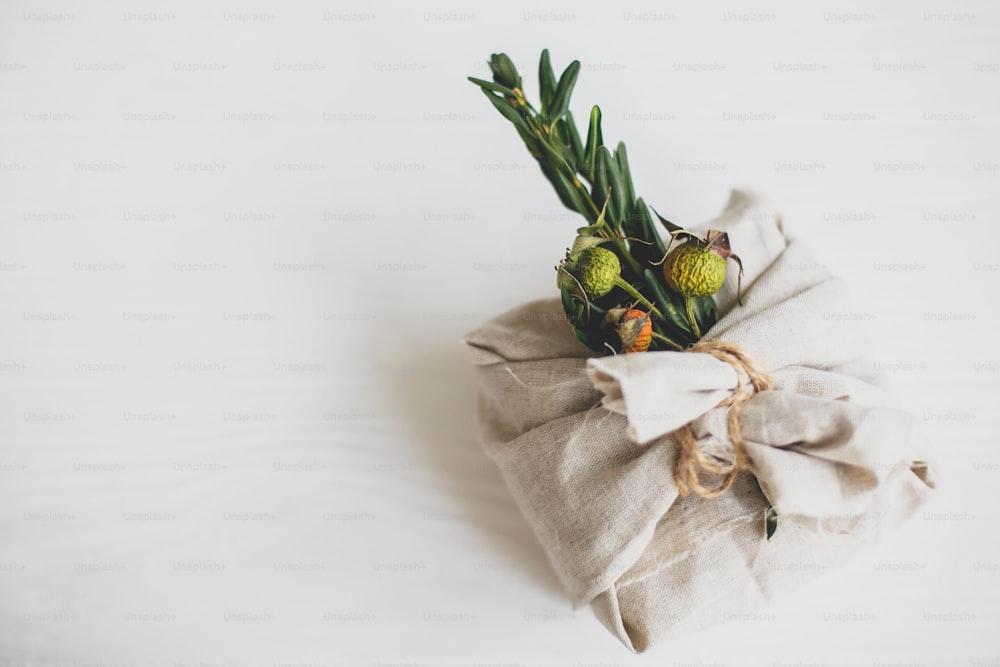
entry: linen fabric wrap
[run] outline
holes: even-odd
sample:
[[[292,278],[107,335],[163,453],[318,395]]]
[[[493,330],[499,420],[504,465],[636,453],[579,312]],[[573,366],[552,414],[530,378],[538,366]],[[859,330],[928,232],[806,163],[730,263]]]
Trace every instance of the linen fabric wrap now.
[[[481,438],[577,608],[588,603],[602,623],[632,651],[639,652],[668,637],[719,622],[754,618],[768,601],[843,562],[863,544],[892,529],[916,511],[934,487],[933,472],[912,415],[891,407],[865,354],[864,317],[850,306],[844,285],[821,265],[802,242],[786,235],[777,215],[753,196],[735,191],[721,216],[702,227],[728,231],[734,249],[744,259],[743,306],[736,304],[736,272],[734,265],[717,297],[719,320],[702,338],[736,343],[772,374],[776,388],[753,395],[743,406],[741,430],[752,473],[741,473],[728,491],[718,498],[679,497],[672,473],[677,444],[670,433],[690,421],[701,451],[730,462],[733,450],[726,431],[727,408],[714,407],[738,385],[737,375],[729,365],[703,353],[662,351],[597,357],[574,337],[557,298],[528,303],[494,319],[464,337],[475,357]],[[765,538],[764,516],[769,505],[779,513],[778,530],[769,542]]]

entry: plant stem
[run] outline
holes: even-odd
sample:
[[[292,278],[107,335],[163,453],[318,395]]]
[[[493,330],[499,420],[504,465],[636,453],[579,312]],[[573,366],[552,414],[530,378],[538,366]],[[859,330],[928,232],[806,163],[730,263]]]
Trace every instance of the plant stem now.
[[[647,299],[630,284],[621,278],[619,276],[616,280],[616,285],[635,299],[641,303],[653,313],[657,316],[661,318],[663,317],[662,313]]]
[[[688,318],[692,327],[692,331],[698,340],[702,337],[693,309],[693,301],[692,297],[685,297],[685,305]]]
[[[679,344],[667,337],[654,331],[653,331],[651,335],[655,339],[664,343],[674,348],[679,351],[682,351],[684,348]]]

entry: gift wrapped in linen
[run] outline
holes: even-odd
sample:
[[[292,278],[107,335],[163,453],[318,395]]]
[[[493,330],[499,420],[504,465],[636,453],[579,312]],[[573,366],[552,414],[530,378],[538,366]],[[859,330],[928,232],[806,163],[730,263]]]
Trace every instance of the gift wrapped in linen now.
[[[803,242],[786,233],[777,214],[753,196],[735,191],[720,217],[703,227],[727,232],[747,264],[740,306],[733,274],[715,296],[719,318],[691,350],[598,356],[575,338],[558,298],[530,302],[494,319],[466,336],[476,364],[481,441],[544,549],[575,606],[589,604],[598,618],[629,649],[638,653],[671,636],[760,611],[770,600],[841,563],[861,546],[890,531],[913,514],[934,489],[934,476],[914,416],[891,405],[867,356],[863,320],[850,304],[844,283],[829,273]],[[771,538],[766,524],[776,515],[778,527]]]

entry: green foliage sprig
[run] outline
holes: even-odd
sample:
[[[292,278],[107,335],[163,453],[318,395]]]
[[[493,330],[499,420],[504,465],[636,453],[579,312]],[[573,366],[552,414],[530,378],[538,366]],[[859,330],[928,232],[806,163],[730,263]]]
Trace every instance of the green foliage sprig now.
[[[593,105],[589,116],[586,139],[582,140],[569,104],[582,65],[575,60],[556,78],[547,48],[541,54],[538,70],[540,104],[536,107],[525,98],[522,78],[510,58],[504,53],[492,54],[489,63],[493,81],[470,77],[500,114],[511,123],[564,205],[584,217],[588,224],[578,230],[578,238],[559,267],[559,285],[563,306],[578,338],[596,352],[610,348],[607,324],[608,311],[624,302],[645,305],[653,320],[653,349],[684,349],[695,343],[716,321],[716,306],[711,296],[685,296],[672,289],[665,281],[661,265],[668,250],[646,203],[635,193],[625,145],[620,141],[612,151],[604,144],[601,109]],[[617,287],[606,292],[593,290],[572,271],[592,257],[582,254],[599,245],[617,256],[619,275],[606,277]],[[671,237],[685,231],[657,214],[656,217]],[[600,266],[611,272],[614,263],[603,262]]]

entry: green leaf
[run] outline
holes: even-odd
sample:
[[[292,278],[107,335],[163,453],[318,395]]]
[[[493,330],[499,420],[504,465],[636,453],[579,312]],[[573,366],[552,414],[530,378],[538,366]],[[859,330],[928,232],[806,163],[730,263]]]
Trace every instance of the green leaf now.
[[[672,232],[677,231],[683,228],[671,222],[666,219],[659,214],[654,208],[654,212],[659,220],[668,231],[668,232]]]
[[[563,154],[562,150],[569,150],[564,147],[553,145],[549,141],[541,140],[538,143],[542,153],[547,157],[550,164],[553,168],[566,176],[572,183],[571,179],[575,178],[575,172],[572,167],[566,159],[567,156]]]
[[[554,122],[560,118],[568,110],[571,96],[577,80],[581,66],[579,61],[573,61],[566,69],[561,76],[552,100],[551,109],[547,116],[550,122]]]
[[[583,315],[585,312],[585,304],[574,298],[570,289],[564,286],[560,286],[561,298],[565,314],[571,323],[576,324],[583,321]]]
[[[587,305],[574,296],[566,287],[560,287],[560,291],[563,308],[577,338],[586,346],[595,351],[605,351],[600,330],[600,325],[606,314],[606,310],[595,305],[591,302],[589,308],[589,318]]]
[[[487,91],[494,92],[498,92],[506,96],[516,97],[515,92],[511,89],[497,83],[469,76],[467,79]]]
[[[567,111],[564,117],[557,123],[557,127],[560,131],[561,135],[570,147],[574,155],[575,159],[573,165],[577,171],[581,171],[584,160],[584,148],[571,111]]]
[[[561,122],[553,127],[553,131],[549,136],[549,141],[556,149],[563,160],[571,171],[576,172],[577,157],[566,139],[562,136],[565,131]]]
[[[605,178],[611,190],[610,194],[611,202],[611,215],[617,227],[621,228],[628,211],[628,206],[626,202],[624,186],[616,162],[607,147],[602,146],[599,150],[598,160],[601,168],[605,174]]]
[[[586,249],[607,243],[610,239],[598,236],[579,235],[575,238],[570,251],[571,255],[582,252]]]
[[[608,189],[610,185],[608,181],[608,175],[603,162],[606,158],[607,151],[599,149],[596,156],[594,171],[594,178],[591,193],[591,198],[597,206],[603,207],[609,196]],[[613,215],[608,217],[609,224],[613,227],[618,227],[618,218]]]
[[[596,161],[597,150],[603,143],[603,138],[601,128],[601,112],[599,107],[595,105],[591,110],[590,119],[584,152],[583,171],[588,181],[594,184],[595,176],[594,169]]]
[[[492,54],[489,65],[492,72],[494,81],[511,89],[515,88],[522,89],[521,78],[518,73],[516,68],[510,58],[504,53]]]
[[[666,322],[672,325],[678,332],[680,336],[667,335],[679,343],[688,345],[694,342],[692,331],[685,315],[683,297],[678,295],[661,283],[661,279],[656,276],[650,269],[645,269],[644,274],[646,282],[654,296],[654,301],[663,314]]]
[[[765,513],[765,520],[766,538],[769,542],[777,530],[778,516],[773,507],[768,507]]]
[[[548,49],[543,49],[539,64],[539,80],[541,107],[541,114],[547,117],[556,89],[557,84],[554,73],[552,68]]]
[[[650,265],[661,261],[665,253],[665,245],[651,214],[643,199],[639,198],[635,202],[630,212],[623,221],[622,229],[626,236],[633,237],[629,242],[630,253],[643,265]]]
[[[598,305],[591,302],[589,316],[585,330],[586,334],[591,346],[595,351],[606,352],[608,351],[604,345],[605,339],[605,335],[601,328],[601,326],[607,314],[607,310]]]
[[[652,246],[645,246],[651,249],[650,256],[656,258],[652,261],[661,261],[666,252],[666,247],[662,237],[656,228],[649,212],[649,208],[641,197],[636,200],[633,218],[637,223],[635,230],[641,232],[638,236],[644,240],[653,244]]]
[[[561,298],[564,311],[571,327],[578,340],[579,340],[590,349],[594,349],[592,342],[584,329],[581,329],[581,324],[585,326],[586,320],[584,313],[585,306],[572,296],[566,288],[560,288]]]
[[[541,154],[541,150],[538,145],[539,141],[535,135],[519,126],[515,124],[515,128],[525,144],[529,151],[533,156]]]
[[[592,224],[587,226],[581,227],[576,230],[578,237],[595,237],[604,228],[607,204],[605,203],[597,217],[596,221]],[[612,240],[607,238],[601,237],[603,241],[607,241]]]
[[[483,92],[493,105],[500,113],[517,127],[527,133],[531,134],[531,130],[528,124],[522,116],[519,110],[512,106],[506,99],[495,94],[484,90]]]
[[[709,331],[716,321],[716,305],[714,299],[710,296],[704,296],[702,297],[697,297],[693,299],[693,308],[699,329],[703,335]]]
[[[630,207],[636,198],[627,157],[626,149],[623,142],[619,142],[615,151],[614,155],[621,178],[624,196]]]
[[[588,219],[593,219],[593,215],[577,189],[562,172],[543,160],[538,160],[541,170],[552,185],[564,206],[583,215]]]

